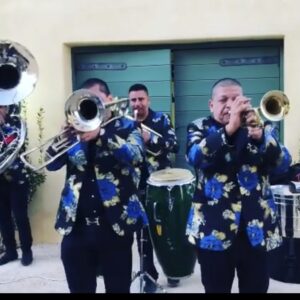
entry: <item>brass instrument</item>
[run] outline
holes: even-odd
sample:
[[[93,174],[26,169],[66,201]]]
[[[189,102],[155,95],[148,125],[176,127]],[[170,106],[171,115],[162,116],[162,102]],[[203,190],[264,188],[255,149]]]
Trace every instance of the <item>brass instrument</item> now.
[[[145,125],[142,123],[140,123],[142,130],[146,131],[155,135],[158,137],[162,138],[162,135],[159,133],[155,131],[149,127]],[[131,116],[127,114],[126,116],[125,114],[125,117],[131,120],[137,121],[137,116],[136,118],[137,113],[137,110],[135,110],[134,113],[134,117]]]
[[[289,110],[290,106],[288,97],[280,90],[271,90],[266,93],[262,97],[260,102],[260,106],[257,108],[252,108],[256,116],[256,120],[254,124],[250,124],[250,126],[263,126],[263,122],[262,117],[272,122],[277,122],[282,120],[287,114]],[[242,125],[247,126],[247,123]]]
[[[142,123],[140,123],[140,125],[143,131],[146,131],[153,134],[158,137],[162,138],[163,136],[159,133],[147,126]],[[137,121],[137,110],[134,110],[133,115],[134,113],[134,117],[130,116],[131,115],[126,115],[125,117],[131,120]],[[146,152],[155,157],[160,155],[161,154],[161,150],[160,150],[157,152],[156,153],[148,149],[146,149]]]
[[[15,104],[27,97],[33,90],[36,84],[38,77],[38,69],[37,64],[32,54],[23,46],[15,42],[4,40],[0,40],[0,105],[8,105]]]
[[[112,102],[106,103],[96,95],[87,89],[79,89],[72,93],[67,100],[65,104],[65,113],[67,124],[76,130],[82,132],[88,132],[94,130],[100,126],[103,127],[126,114],[129,104],[129,100],[126,98],[119,99],[115,98]],[[25,152],[20,155],[21,160],[30,168],[36,171],[38,171],[45,167],[80,142],[79,137],[70,133],[70,129],[66,129],[55,136],[49,139],[41,145]],[[44,160],[38,165],[33,165],[29,160],[29,155],[37,152],[42,153]],[[56,154],[53,157],[47,150],[50,146]],[[111,113],[113,113],[113,117],[109,118]]]
[[[15,42],[4,40],[0,40],[0,105],[5,106],[16,107],[18,103],[32,92],[36,84],[38,76],[38,70],[36,61],[30,52],[23,46]],[[0,174],[4,172],[16,159],[25,141],[26,133],[26,126],[24,122],[20,117],[18,113],[12,112],[14,113],[10,113],[10,124],[4,124],[0,125]],[[13,128],[13,132],[5,133],[5,128],[10,126]]]

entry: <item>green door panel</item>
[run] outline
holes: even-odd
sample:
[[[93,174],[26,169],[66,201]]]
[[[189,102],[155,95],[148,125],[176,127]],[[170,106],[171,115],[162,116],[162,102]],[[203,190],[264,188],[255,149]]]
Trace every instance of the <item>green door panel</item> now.
[[[94,77],[102,78],[108,83],[113,95],[120,97],[127,97],[128,89],[134,83],[144,83],[148,88],[151,101],[151,107],[155,110],[165,112],[174,117],[176,132],[180,145],[180,150],[175,159],[175,166],[191,169],[185,161],[186,141],[186,133],[187,125],[195,119],[209,115],[208,102],[210,98],[211,88],[215,81],[221,78],[230,77],[238,79],[243,86],[245,95],[251,98],[253,106],[258,107],[263,94],[271,89],[282,89],[283,64],[282,45],[278,43],[259,43],[250,41],[245,43],[215,44],[203,46],[203,44],[186,46],[178,45],[164,45],[159,49],[140,47],[130,49],[112,48],[108,49],[100,48],[93,48],[78,49],[72,52],[73,74],[73,86],[76,90],[87,78]],[[174,95],[172,95],[172,86],[173,85]],[[278,128],[282,127],[281,121]]]
[[[151,108],[171,114],[172,101],[171,92],[171,51],[167,49],[160,50],[108,52],[86,53],[73,53],[73,75],[74,89],[79,88],[82,83],[87,79],[93,77],[101,78],[107,82],[113,95],[120,97],[127,97],[129,87],[135,83],[142,83],[146,85],[149,91],[151,102]]]
[[[214,64],[218,64],[220,61],[220,59],[227,58],[234,58],[257,57],[275,57],[279,56],[279,46],[271,46],[257,47],[253,45],[252,47],[231,47],[223,48],[219,47],[202,49],[189,50],[176,50],[176,65],[181,65]],[[189,52],[187,56],[187,51]]]
[[[206,49],[180,50],[174,51],[174,81],[176,134],[180,143],[180,151],[176,158],[176,167],[183,167],[191,169],[186,162],[185,158],[186,144],[186,130],[188,123],[198,118],[206,116],[210,114],[208,104],[210,97],[212,85],[218,80],[225,77],[230,77],[238,79],[244,87],[244,94],[251,98],[252,104],[255,107],[259,106],[261,98],[266,91],[280,88],[280,45],[267,47],[238,47]]]

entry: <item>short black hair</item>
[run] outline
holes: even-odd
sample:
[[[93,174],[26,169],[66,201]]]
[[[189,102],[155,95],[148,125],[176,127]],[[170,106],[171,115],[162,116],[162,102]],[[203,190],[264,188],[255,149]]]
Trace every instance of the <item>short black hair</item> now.
[[[232,78],[227,77],[229,78],[223,78],[219,80],[214,83],[211,89],[211,99],[213,96],[213,94],[216,87],[222,86],[222,87],[234,85],[234,86],[238,86],[242,88],[242,86],[240,82],[236,79]]]
[[[110,90],[109,89],[108,85],[104,80],[97,78],[90,78],[83,82],[83,83],[80,88],[83,89],[87,89],[92,87],[96,85],[99,85],[100,89],[100,91],[104,93],[107,96],[111,94]]]
[[[134,85],[130,86],[128,93],[132,92],[133,91],[138,91],[142,90],[146,92],[147,96],[148,95],[148,91],[147,87],[143,84],[139,83],[135,84],[132,84]]]

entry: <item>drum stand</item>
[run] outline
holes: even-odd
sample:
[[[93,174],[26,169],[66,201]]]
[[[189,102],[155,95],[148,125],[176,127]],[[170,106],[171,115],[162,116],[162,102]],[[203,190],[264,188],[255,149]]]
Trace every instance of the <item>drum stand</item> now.
[[[153,282],[157,288],[161,290],[164,293],[166,293],[166,290],[159,284],[156,281],[148,272],[144,271],[144,265],[143,260],[144,256],[143,245],[146,240],[144,238],[144,232],[143,234],[144,229],[141,229],[140,246],[140,255],[139,253],[140,259],[140,269],[138,272],[134,272],[131,282],[132,284],[135,280],[135,279],[139,277],[139,283],[140,293],[144,293],[143,289],[144,285],[144,279],[147,278]]]

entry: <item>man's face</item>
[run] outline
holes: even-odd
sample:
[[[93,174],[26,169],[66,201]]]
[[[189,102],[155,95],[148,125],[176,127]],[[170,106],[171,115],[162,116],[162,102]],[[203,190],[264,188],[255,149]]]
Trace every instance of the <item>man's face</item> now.
[[[150,99],[146,92],[142,90],[138,91],[132,91],[129,93],[130,105],[132,109],[132,111],[137,111],[137,120],[142,121],[147,117],[149,111]]]
[[[225,125],[229,122],[231,106],[232,104],[238,96],[242,96],[243,92],[241,87],[234,85],[230,85],[232,86],[223,86],[225,87],[220,86],[215,88],[213,92],[212,99],[210,99],[209,103],[209,107],[212,114],[215,120],[224,125]]]
[[[112,97],[111,95],[107,95],[103,92],[101,91],[101,87],[97,84],[87,89],[89,90],[93,93],[99,98],[105,102],[103,103],[108,103],[112,101]]]

